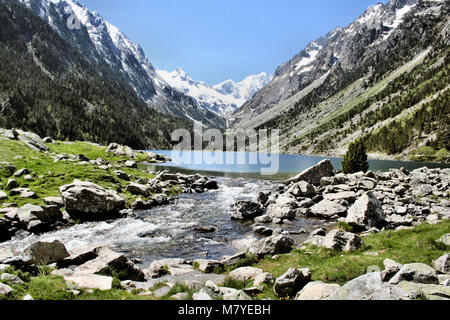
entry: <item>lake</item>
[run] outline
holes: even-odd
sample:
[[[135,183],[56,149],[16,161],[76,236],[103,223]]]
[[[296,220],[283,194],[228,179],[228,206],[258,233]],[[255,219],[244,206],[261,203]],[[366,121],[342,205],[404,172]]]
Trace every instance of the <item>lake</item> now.
[[[200,151],[181,151],[180,156],[189,159],[181,163],[176,161],[150,166],[155,170],[168,169],[172,172],[182,172],[187,173],[198,172],[206,175],[226,177],[237,177],[280,181],[285,180],[316,164],[327,157],[296,155],[288,154],[268,155],[269,160],[278,155],[278,172],[270,175],[265,175],[261,174],[261,169],[269,168],[270,164],[260,160],[266,160],[260,158],[258,154],[252,153],[226,152],[213,154],[216,159],[220,159],[223,164],[211,163],[206,156],[210,152]],[[450,168],[450,164],[442,163],[432,163],[408,161],[378,160],[368,160],[371,171],[387,171],[392,168],[404,168],[411,170],[426,166],[430,168]],[[342,158],[334,158],[328,157],[336,170],[341,169]],[[166,150],[152,150],[152,152],[163,154],[173,159],[172,151]],[[227,161],[227,157],[235,160],[231,162]],[[243,160],[241,163],[236,162],[239,158]]]

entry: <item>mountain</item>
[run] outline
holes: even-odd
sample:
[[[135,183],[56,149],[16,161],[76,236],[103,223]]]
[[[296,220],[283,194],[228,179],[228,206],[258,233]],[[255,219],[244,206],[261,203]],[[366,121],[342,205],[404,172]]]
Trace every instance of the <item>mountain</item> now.
[[[134,148],[166,148],[171,146],[171,131],[180,128],[192,129],[192,123],[177,117],[164,115],[151,108],[138,97],[129,77],[114,66],[119,61],[113,60],[120,55],[111,56],[108,61],[95,47],[89,37],[81,37],[78,33],[87,35],[86,28],[72,34],[59,14],[53,13],[52,26],[18,1],[0,0],[0,128],[19,128],[35,132],[42,136],[50,136],[62,140],[86,140],[105,144],[115,142],[128,145]],[[54,0],[49,10],[53,12],[57,6],[64,3]],[[56,31],[55,25],[65,24],[60,28],[68,33],[64,34]],[[70,36],[80,41],[71,41]],[[92,50],[90,55],[86,55],[87,50]],[[35,0],[27,4],[37,4]]]
[[[211,112],[200,107],[192,97],[187,96],[170,86],[158,74],[154,66],[150,63],[140,45],[130,40],[126,35],[95,12],[91,12],[75,0],[17,0],[29,8],[46,22],[64,39],[69,42],[76,48],[90,61],[106,63],[114,72],[120,73],[132,87],[140,99],[150,106],[163,113],[198,121],[202,121],[205,125],[222,127],[225,123],[224,119]]]
[[[201,81],[195,81],[185,72],[180,68],[172,72],[161,70],[157,71],[160,76],[170,85],[187,95],[194,98],[201,107],[223,117],[227,116],[243,105],[248,100],[260,89],[270,81],[269,76],[264,72],[257,75],[252,75],[247,77],[242,81],[237,83],[232,80],[227,80],[212,87]]]
[[[402,120],[413,112],[418,112],[422,105],[443,98],[448,86],[449,19],[449,0],[391,0],[385,4],[380,3],[370,7],[350,25],[332,30],[326,35],[311,42],[298,54],[276,69],[273,79],[232,115],[232,126],[236,128],[277,128],[281,130],[281,147],[284,152],[330,155],[342,155],[351,141],[361,136],[372,134],[396,120]],[[445,124],[449,116],[432,118],[436,121],[426,132],[415,132],[402,139],[402,147],[390,148],[377,144],[370,147],[373,153],[379,152],[404,155],[422,147],[434,138],[441,141],[436,148],[447,148]],[[415,118],[420,115],[413,113]]]

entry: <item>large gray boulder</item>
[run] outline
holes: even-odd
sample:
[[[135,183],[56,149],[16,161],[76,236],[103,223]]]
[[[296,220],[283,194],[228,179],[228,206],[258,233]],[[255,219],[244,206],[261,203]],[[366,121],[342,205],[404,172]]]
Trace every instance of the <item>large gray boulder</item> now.
[[[397,284],[403,281],[408,281],[427,284],[440,284],[435,270],[431,267],[425,264],[421,263],[412,263],[403,265],[400,269],[389,282],[389,284]]]
[[[105,189],[93,183],[76,180],[71,184],[60,187],[60,192],[66,209],[68,214],[84,221],[95,220],[101,220],[116,217],[121,209],[125,208],[125,200],[114,191]]]
[[[34,243],[25,250],[26,253],[32,257],[31,261],[35,264],[43,264],[45,265],[60,261],[70,256],[67,251],[65,245],[56,240],[52,242],[38,242]]]
[[[86,275],[99,274],[116,275],[121,280],[143,281],[145,278],[145,274],[131,261],[124,255],[113,251],[106,247],[100,247],[96,249],[97,257],[75,268],[74,273],[76,275]]]
[[[13,292],[14,290],[14,289],[7,285],[2,283],[0,283],[0,296],[3,295],[7,295]]]
[[[296,197],[308,197],[310,198],[315,196],[316,195],[316,191],[313,185],[305,181],[302,181],[295,183],[286,191]]]
[[[450,287],[441,285],[431,284],[425,284],[413,282],[403,281],[396,286],[406,292],[412,299],[440,300],[450,300]]]
[[[382,227],[385,222],[385,216],[381,204],[373,193],[369,191],[362,195],[353,205],[349,210],[346,218],[346,222],[351,225],[358,229],[363,230],[367,230],[373,227]]]
[[[325,237],[322,246],[329,249],[339,251],[352,251],[356,250],[360,248],[362,244],[362,240],[358,235],[338,229],[330,231]]]
[[[273,289],[276,295],[280,297],[294,297],[311,279],[311,271],[307,268],[300,269],[294,268],[290,268],[286,273],[276,279]]]
[[[273,255],[278,254],[289,253],[292,249],[295,243],[293,239],[285,235],[274,235],[263,239],[261,239],[253,244],[252,245],[249,250],[249,252],[254,254],[259,257],[263,257],[267,255]]]
[[[34,133],[15,129],[9,130],[0,129],[0,136],[12,140],[18,140],[23,142],[31,149],[37,151],[49,151],[49,149],[38,135]]]
[[[145,185],[140,184],[136,183],[130,183],[126,188],[127,191],[134,195],[141,195],[145,197],[146,197],[150,196],[150,192],[149,188]]]
[[[321,178],[325,177],[329,177],[334,175],[333,170],[334,170],[330,160],[326,159],[316,165],[305,170],[293,178],[290,179],[285,182],[287,185],[301,181],[305,181],[318,186],[320,185]]]
[[[54,205],[44,206],[40,206],[29,204],[27,204],[19,208],[16,208],[4,215],[5,219],[16,222],[22,228],[27,230],[31,232],[42,232],[51,230],[51,225],[59,221],[62,221],[63,219],[62,213],[58,207]]]
[[[331,295],[327,300],[410,300],[411,296],[405,291],[395,286],[382,281],[380,272],[371,272],[373,273],[368,273],[350,281],[341,287],[336,293]]]
[[[240,281],[244,281],[253,280],[259,275],[263,273],[263,270],[259,268],[249,267],[240,267],[230,272],[229,275],[232,278]]]
[[[135,153],[133,149],[127,146],[116,144],[118,143],[112,143],[110,144],[109,144],[106,150],[107,153],[112,153],[118,156],[123,156],[131,158],[133,158],[135,157]]]
[[[324,199],[310,208],[311,213],[315,216],[329,219],[333,219],[337,218],[346,214],[347,210],[347,208],[336,202],[325,199]]]
[[[337,284],[327,284],[320,281],[315,281],[313,282],[309,282],[301,291],[296,294],[295,300],[323,300],[337,293],[341,286]]]
[[[109,276],[96,275],[92,274],[87,274],[85,275],[67,275],[63,277],[66,282],[73,283],[78,286],[82,288],[89,289],[94,289],[102,291],[112,290],[112,284],[113,278]]]

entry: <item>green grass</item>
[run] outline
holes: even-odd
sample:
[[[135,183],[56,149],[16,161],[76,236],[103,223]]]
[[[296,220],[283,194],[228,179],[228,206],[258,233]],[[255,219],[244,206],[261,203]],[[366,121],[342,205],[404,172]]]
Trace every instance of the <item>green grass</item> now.
[[[106,170],[100,169],[92,165],[74,165],[74,162],[54,162],[52,157],[48,154],[31,150],[24,144],[18,141],[0,140],[0,162],[7,162],[17,167],[17,169],[28,168],[33,176],[33,180],[28,181],[21,177],[13,177],[8,175],[5,170],[0,171],[0,188],[4,190],[9,196],[7,199],[0,201],[0,203],[15,203],[20,206],[27,203],[39,205],[44,205],[43,198],[53,196],[60,196],[59,187],[66,184],[72,183],[74,179],[87,180],[106,188],[115,190],[131,204],[137,197],[126,191],[125,189],[129,182],[120,180],[114,170],[121,170],[125,172],[136,179],[142,178],[151,179],[155,176],[143,170],[123,167],[119,169],[113,168]],[[120,164],[130,159],[123,157],[119,157],[106,153],[106,147],[94,145],[86,142],[58,142],[58,144],[47,144],[52,153],[63,153],[77,155],[81,153],[91,159],[102,158],[104,162],[108,162],[112,164]],[[37,199],[23,199],[18,196],[11,196],[1,185],[5,185],[9,178],[15,178],[21,187],[26,187],[37,193]],[[180,186],[173,186],[170,190],[170,195],[180,194],[181,190]],[[146,159],[146,155],[138,153],[136,161],[142,161]]]
[[[433,261],[449,251],[450,247],[435,241],[450,231],[450,222],[448,220],[435,225],[423,224],[410,230],[388,231],[363,237],[364,244],[359,250],[351,252],[339,252],[323,248],[308,246],[306,250],[295,249],[291,253],[280,255],[275,259],[267,257],[254,264],[253,267],[261,268],[266,272],[271,273],[275,278],[281,276],[291,267],[300,268],[310,268],[313,281],[322,281],[328,283],[334,283],[343,284],[365,273],[370,266],[377,266],[383,271],[383,260],[389,258],[403,264],[417,262],[432,265]],[[274,294],[271,286],[267,286],[261,295],[256,295],[255,299],[278,299]],[[377,252],[379,256],[364,255],[368,252]]]

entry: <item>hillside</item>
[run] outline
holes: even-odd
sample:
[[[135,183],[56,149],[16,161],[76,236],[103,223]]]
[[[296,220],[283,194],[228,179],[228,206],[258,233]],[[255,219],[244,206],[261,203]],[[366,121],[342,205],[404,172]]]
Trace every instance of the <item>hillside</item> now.
[[[15,2],[3,0],[0,5],[0,128],[19,128],[35,132],[42,136],[49,136],[62,140],[86,140],[105,144],[112,142],[130,145],[135,148],[166,148],[171,146],[170,133],[178,127],[191,128],[191,123],[186,120],[164,115],[150,108],[140,100],[125,78],[101,60],[96,63],[85,58],[82,53],[65,40],[44,21],[22,5]]]
[[[283,152],[340,156],[345,152],[349,143],[362,135],[368,134],[368,148],[374,157],[390,157],[435,160],[444,160],[448,158],[449,141],[448,134],[448,87],[450,83],[448,76],[449,22],[449,1],[390,0],[387,4],[374,5],[347,27],[335,29],[325,36],[312,42],[295,57],[277,69],[274,79],[233,115],[232,126],[236,128],[272,128],[281,130],[281,148]],[[411,126],[416,130],[405,133]]]

